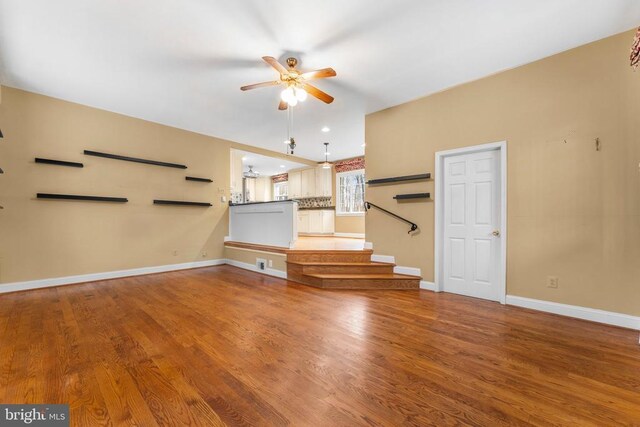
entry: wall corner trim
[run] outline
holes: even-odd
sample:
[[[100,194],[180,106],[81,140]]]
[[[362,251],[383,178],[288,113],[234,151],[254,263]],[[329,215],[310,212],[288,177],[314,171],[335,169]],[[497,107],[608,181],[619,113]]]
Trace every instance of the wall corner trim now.
[[[640,317],[597,309],[571,305],[510,295],[506,296],[506,304],[541,311],[571,317],[616,326],[637,330],[640,330]]]
[[[52,287],[105,280],[126,277],[158,273],[220,265],[227,263],[225,259],[213,259],[208,260],[158,266],[146,267],[114,271],[78,275],[18,282],[0,283],[0,294],[4,293]]]

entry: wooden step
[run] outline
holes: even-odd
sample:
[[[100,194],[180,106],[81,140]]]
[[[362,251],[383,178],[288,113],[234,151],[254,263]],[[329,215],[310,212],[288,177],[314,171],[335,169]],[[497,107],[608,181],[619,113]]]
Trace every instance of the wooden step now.
[[[291,268],[303,274],[392,274],[395,264],[390,263],[368,262],[349,263],[345,262],[301,262],[287,261],[287,269]]]
[[[371,290],[376,289],[419,289],[421,277],[393,273],[389,274],[294,274],[291,276],[288,275],[288,279],[294,281],[316,287],[327,289],[367,289]]]
[[[318,262],[325,263],[329,262],[350,263],[367,263],[371,262],[371,256],[373,252],[370,248],[365,250],[290,250],[286,251],[287,257],[287,261],[296,262]]]

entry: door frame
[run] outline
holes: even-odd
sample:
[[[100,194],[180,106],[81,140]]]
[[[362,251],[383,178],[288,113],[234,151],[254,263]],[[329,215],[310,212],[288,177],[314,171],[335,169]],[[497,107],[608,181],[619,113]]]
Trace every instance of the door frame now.
[[[500,304],[506,304],[506,267],[507,245],[507,141],[501,141],[490,143],[448,150],[435,152],[435,195],[434,199],[435,217],[435,225],[434,268],[435,292],[444,292],[444,269],[442,264],[444,259],[444,158],[465,154],[496,150],[500,151],[500,183],[501,187],[500,201],[501,205],[500,214],[500,255],[498,271],[498,285],[500,292]]]

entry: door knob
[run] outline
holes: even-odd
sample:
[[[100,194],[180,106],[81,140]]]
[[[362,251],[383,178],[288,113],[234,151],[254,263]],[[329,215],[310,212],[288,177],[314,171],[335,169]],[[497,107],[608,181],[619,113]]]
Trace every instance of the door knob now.
[[[496,237],[500,237],[500,233],[501,234],[499,230],[494,230],[492,233],[492,235]]]

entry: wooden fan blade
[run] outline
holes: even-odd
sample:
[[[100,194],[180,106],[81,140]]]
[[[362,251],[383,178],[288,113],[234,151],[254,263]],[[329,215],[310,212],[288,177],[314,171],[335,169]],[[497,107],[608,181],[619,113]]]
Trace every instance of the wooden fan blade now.
[[[321,69],[304,73],[300,76],[306,80],[317,79],[332,77],[336,76],[336,71],[331,68],[323,68],[325,69]]]
[[[261,58],[275,69],[281,74],[287,74],[288,70],[274,58],[269,56],[265,56]]]
[[[240,89],[243,91],[259,88],[264,87],[275,86],[280,84],[280,81],[271,81],[269,82],[265,82],[254,84],[243,86]]]
[[[280,110],[287,110],[288,107],[288,103],[284,101],[280,101],[278,108]]]
[[[334,98],[326,93],[315,87],[307,83],[303,83],[302,86],[309,94],[326,103],[329,104],[333,102]]]

